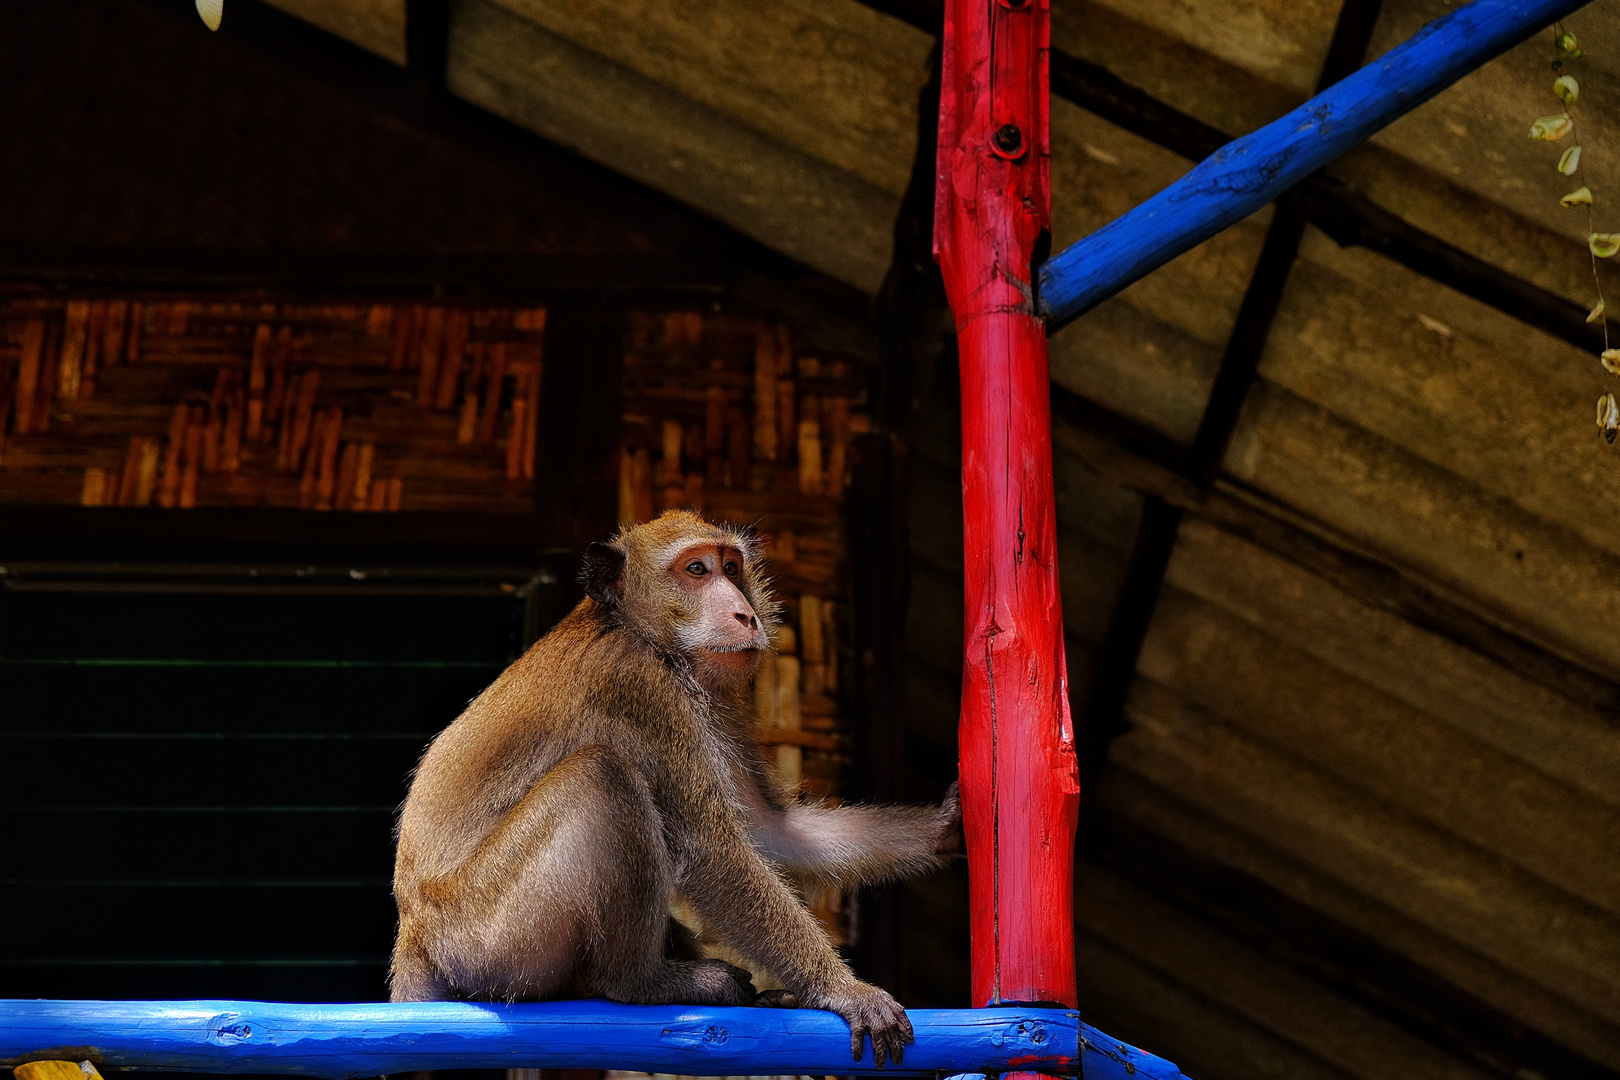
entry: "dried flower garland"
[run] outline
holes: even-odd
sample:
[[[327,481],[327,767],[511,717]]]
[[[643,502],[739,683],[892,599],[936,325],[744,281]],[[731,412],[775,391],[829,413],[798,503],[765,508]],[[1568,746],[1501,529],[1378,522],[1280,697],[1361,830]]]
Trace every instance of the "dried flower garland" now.
[[[1552,67],[1556,76],[1552,86],[1553,96],[1564,106],[1565,112],[1537,118],[1530,127],[1530,138],[1551,143],[1576,134],[1576,118],[1572,113],[1581,95],[1578,80],[1566,71],[1566,67],[1584,56],[1575,34],[1556,23],[1554,29]],[[1603,326],[1604,348],[1599,357],[1600,365],[1611,375],[1620,376],[1620,349],[1610,347],[1604,300],[1597,260],[1611,258],[1620,252],[1620,233],[1600,233],[1593,229],[1593,192],[1585,184],[1560,198],[1560,205],[1566,209],[1585,207],[1589,251],[1597,300],[1587,318],[1587,323],[1598,322]],[[1606,441],[1612,445],[1620,434],[1620,403],[1611,391],[1598,398],[1596,423]],[[1577,141],[1563,150],[1556,166],[1558,173],[1567,177],[1576,175],[1580,167],[1582,148]]]

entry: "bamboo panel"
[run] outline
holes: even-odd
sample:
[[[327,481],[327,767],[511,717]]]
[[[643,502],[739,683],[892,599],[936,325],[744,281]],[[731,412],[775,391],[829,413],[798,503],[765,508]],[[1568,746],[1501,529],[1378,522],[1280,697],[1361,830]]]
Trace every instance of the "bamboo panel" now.
[[[354,511],[413,510],[527,512],[533,509],[533,460],[543,367],[544,308],[165,298],[0,299],[0,503],[76,503],[89,506],[250,506]]]

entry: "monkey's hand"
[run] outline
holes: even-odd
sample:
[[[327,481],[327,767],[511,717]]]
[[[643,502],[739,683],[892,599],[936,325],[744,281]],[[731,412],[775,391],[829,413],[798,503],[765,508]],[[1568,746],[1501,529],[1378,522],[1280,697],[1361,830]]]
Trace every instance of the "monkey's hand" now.
[[[799,1001],[804,1007],[825,1009],[841,1016],[850,1025],[852,1058],[858,1062],[863,1059],[865,1038],[869,1036],[873,1046],[874,1062],[881,1070],[890,1059],[898,1065],[903,1061],[904,1045],[914,1041],[913,1027],[903,1008],[882,988],[852,979],[829,992],[799,993]]]
[[[960,799],[960,786],[958,781],[952,783],[945,795],[940,807],[942,826],[935,849],[936,855],[953,855],[961,853],[965,846],[962,828],[962,815]]]

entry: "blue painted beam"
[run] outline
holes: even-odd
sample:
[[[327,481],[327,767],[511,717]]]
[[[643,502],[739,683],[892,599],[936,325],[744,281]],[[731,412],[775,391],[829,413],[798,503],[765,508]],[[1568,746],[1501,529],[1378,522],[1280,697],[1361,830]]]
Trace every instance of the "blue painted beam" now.
[[[1040,308],[1051,332],[1193,246],[1266,205],[1290,187],[1499,54],[1584,5],[1589,0],[1476,0],[1426,25],[1417,34],[1280,119],[1226,145],[1167,188],[1050,259],[1039,274]],[[1521,138],[1533,117],[1503,117],[1503,138]],[[1556,111],[1549,93],[1547,113]]]
[[[368,1077],[416,1070],[505,1067],[615,1069],[696,1075],[827,1074],[876,1075],[868,1045],[863,1062],[851,1062],[848,1028],[836,1015],[816,1010],[621,1005],[598,1001],[498,1004],[463,1002],[351,1004],[292,1004],[239,1001],[90,1001],[0,1000],[0,1066],[42,1059],[91,1060],[104,1070],[287,1074],[334,1078]],[[1086,1080],[1180,1080],[1178,1068],[1083,1025],[1072,1009],[1003,1008],[975,1010],[910,1010],[918,1041],[906,1050],[904,1066],[888,1068],[883,1075],[1003,1073],[1015,1069],[1073,1075],[1080,1054]]]

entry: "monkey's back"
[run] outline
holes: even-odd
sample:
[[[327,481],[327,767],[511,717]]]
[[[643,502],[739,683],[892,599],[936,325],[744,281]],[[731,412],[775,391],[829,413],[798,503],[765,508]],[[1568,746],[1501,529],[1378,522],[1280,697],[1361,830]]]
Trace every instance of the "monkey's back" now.
[[[639,637],[610,623],[605,612],[586,600],[502,673],[431,743],[417,767],[399,819],[395,890],[402,900],[411,883],[451,872],[467,860],[513,806],[562,759],[586,743],[610,742],[634,761],[645,760],[637,720],[668,694],[669,672]]]

